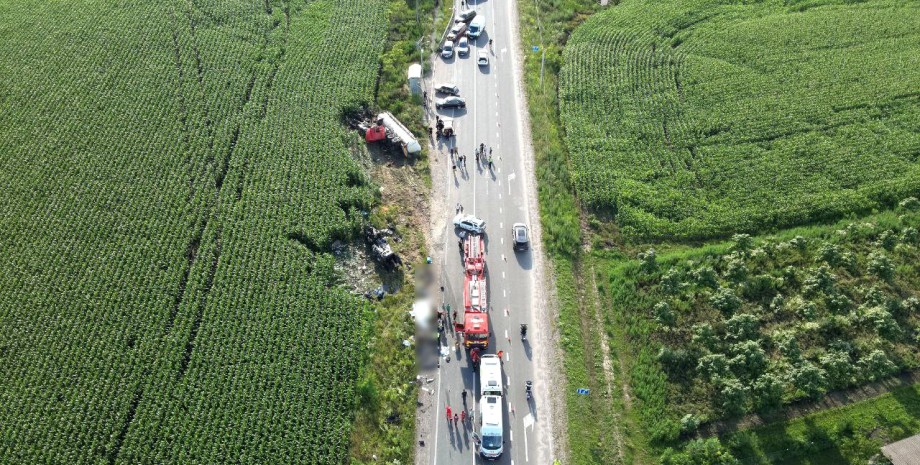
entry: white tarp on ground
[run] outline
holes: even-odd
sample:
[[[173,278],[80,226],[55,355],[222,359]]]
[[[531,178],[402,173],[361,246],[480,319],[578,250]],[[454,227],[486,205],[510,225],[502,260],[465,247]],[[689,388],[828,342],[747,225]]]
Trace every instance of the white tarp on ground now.
[[[423,331],[429,329],[433,318],[434,312],[430,299],[422,299],[413,303],[413,306],[410,314],[413,318],[418,328]]]

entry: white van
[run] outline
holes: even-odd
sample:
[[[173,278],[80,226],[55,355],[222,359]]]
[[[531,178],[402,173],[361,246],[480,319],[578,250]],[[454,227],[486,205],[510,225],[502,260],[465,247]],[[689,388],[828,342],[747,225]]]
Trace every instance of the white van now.
[[[469,24],[468,32],[468,36],[473,39],[478,38],[482,33],[485,30],[486,24],[485,18],[482,16],[476,16]]]
[[[501,362],[500,358],[494,354],[489,354],[481,356],[480,367],[480,396],[501,396],[503,393],[502,385]]]
[[[480,425],[481,441],[479,445],[479,453],[484,459],[491,460],[496,460],[503,454],[503,419],[502,398],[498,396],[485,396],[480,399],[480,417],[481,421]]]

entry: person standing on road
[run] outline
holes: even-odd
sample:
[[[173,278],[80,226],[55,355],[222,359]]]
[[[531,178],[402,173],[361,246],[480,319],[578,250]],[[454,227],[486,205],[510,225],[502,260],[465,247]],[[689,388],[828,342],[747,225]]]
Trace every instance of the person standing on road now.
[[[452,418],[452,411],[450,406],[448,405],[447,404],[446,411],[446,415],[449,423]]]
[[[467,400],[467,391],[463,390],[461,393],[462,400],[465,407]]]
[[[493,168],[493,159],[491,155],[488,158],[488,165],[490,170],[494,169]]]
[[[464,425],[466,425],[466,417],[467,419],[466,411],[464,410],[462,410],[460,416],[461,423]]]

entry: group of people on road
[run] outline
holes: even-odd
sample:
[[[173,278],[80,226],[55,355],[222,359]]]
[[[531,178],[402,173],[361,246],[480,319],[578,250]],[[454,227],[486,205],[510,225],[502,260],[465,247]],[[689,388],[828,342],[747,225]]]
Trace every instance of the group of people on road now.
[[[446,407],[446,417],[449,424],[452,420],[455,427],[458,423],[458,422],[464,425],[464,427],[468,426],[467,423],[468,417],[471,421],[472,417],[467,415],[466,398],[466,393],[465,389],[462,393],[463,401],[463,408],[459,414],[453,411],[449,404]]]
[[[482,164],[486,164],[487,168],[491,171],[494,169],[493,148],[489,147],[487,152],[484,143],[481,143],[474,153],[477,166],[482,166]],[[461,154],[459,150],[455,146],[448,149],[451,161],[452,171],[456,174],[457,168],[466,169],[467,156]]]

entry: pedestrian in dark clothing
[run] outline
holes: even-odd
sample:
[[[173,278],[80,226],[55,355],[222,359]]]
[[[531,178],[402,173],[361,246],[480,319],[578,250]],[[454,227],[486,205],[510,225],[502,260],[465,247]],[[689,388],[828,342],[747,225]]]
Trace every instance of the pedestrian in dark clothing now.
[[[455,425],[457,424],[459,419],[459,415],[455,413],[454,412],[453,420]]]
[[[475,155],[475,159],[477,163],[478,165],[480,160],[480,155],[478,151],[477,151]]]
[[[467,392],[464,389],[461,394],[464,406],[465,405],[466,405]]]
[[[494,169],[493,168],[493,160],[491,154],[488,159],[488,165],[490,170]]]

